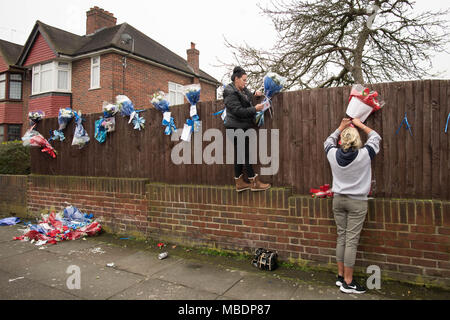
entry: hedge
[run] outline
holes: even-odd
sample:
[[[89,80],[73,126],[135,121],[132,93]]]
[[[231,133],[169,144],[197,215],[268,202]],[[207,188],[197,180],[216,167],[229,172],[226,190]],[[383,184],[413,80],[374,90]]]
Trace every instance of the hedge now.
[[[31,168],[30,150],[22,145],[22,141],[10,141],[8,142],[4,142],[0,144],[0,174],[30,174]]]

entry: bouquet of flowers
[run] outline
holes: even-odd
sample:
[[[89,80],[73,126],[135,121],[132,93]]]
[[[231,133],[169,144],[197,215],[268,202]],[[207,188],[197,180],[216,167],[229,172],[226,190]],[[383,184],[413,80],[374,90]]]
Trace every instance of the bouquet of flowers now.
[[[164,131],[166,135],[171,135],[173,131],[175,133],[177,129],[175,125],[173,117],[171,117],[171,112],[169,112],[169,102],[167,99],[166,94],[162,91],[160,91],[155,93],[152,96],[151,102],[155,108],[163,113],[163,117],[162,124],[164,126],[166,126],[165,131]]]
[[[199,117],[197,113],[197,109],[196,106],[200,99],[200,95],[201,87],[199,84],[194,84],[190,85],[187,85],[182,88],[187,99],[190,104],[190,115],[191,119],[187,119],[182,132],[181,139],[185,141],[190,141],[191,136],[192,132],[196,132],[200,130],[200,125]]]
[[[139,130],[139,131],[144,128],[145,123],[145,119],[144,118],[139,116],[138,113],[141,111],[136,111],[133,104],[129,98],[127,96],[123,95],[118,95],[116,98],[116,103],[120,112],[123,116],[129,116],[130,118],[128,123],[129,123],[133,122],[134,128],[135,130]]]
[[[70,108],[59,109],[58,120],[59,127],[58,130],[53,130],[53,134],[49,139],[49,141],[55,140],[59,140],[61,141],[65,140],[65,137],[63,131],[67,126],[67,124],[71,121],[74,116],[73,110]]]
[[[49,154],[51,157],[55,158],[56,156],[56,152],[49,142],[37,131],[32,128],[30,128],[25,134],[22,138],[23,144],[26,147],[31,146],[42,147],[41,152],[45,152]]]
[[[326,184],[321,186],[317,189],[311,188],[310,191],[312,198],[332,198],[334,194],[333,193],[330,188],[330,184]]]
[[[265,98],[262,103],[263,103],[264,107],[262,111],[258,111],[255,118],[255,121],[258,126],[262,126],[264,123],[264,112],[271,107],[271,100],[274,95],[282,90],[286,82],[286,78],[282,77],[275,73],[270,72],[263,78],[264,88],[264,92]]]
[[[35,111],[33,112],[29,112],[28,117],[30,121],[30,126],[35,126],[45,115],[46,114],[42,111]]]
[[[101,143],[105,142],[107,133],[115,131],[115,114],[120,111],[117,105],[109,103],[104,100],[102,110],[103,108],[103,117],[101,117],[95,121],[95,132],[94,136],[97,141]]]
[[[378,93],[375,91],[371,91],[367,88],[359,84],[355,84],[357,85],[353,85],[350,93],[349,102],[346,112],[347,115],[352,118],[359,118],[362,123],[367,119],[370,114],[380,109],[384,106],[385,102],[378,100]]]
[[[81,111],[77,112],[74,112],[76,124],[72,145],[73,146],[78,145],[79,149],[83,148],[86,144],[88,144],[90,140],[89,136],[84,128],[82,124],[83,119],[84,120],[81,116]]]
[[[104,117],[107,118],[115,116],[116,113],[119,112],[119,106],[114,104],[109,103],[105,101],[104,100],[102,109],[103,111]]]

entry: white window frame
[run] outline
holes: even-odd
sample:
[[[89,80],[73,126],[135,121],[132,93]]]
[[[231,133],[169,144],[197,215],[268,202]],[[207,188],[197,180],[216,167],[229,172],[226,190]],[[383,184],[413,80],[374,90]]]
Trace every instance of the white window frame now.
[[[178,84],[174,82],[169,81],[168,84],[168,93],[169,101],[170,105],[177,105],[184,104],[184,98],[183,85]],[[175,93],[175,101],[171,101],[173,100],[170,97],[170,92]],[[175,88],[174,90],[173,88],[174,86]]]
[[[0,82],[4,84],[2,86],[3,88],[0,96],[0,100],[2,100],[6,99],[7,95],[6,88],[8,87],[6,86],[7,78],[6,73],[2,73],[4,74],[0,74]]]
[[[100,56],[94,56],[96,57],[91,57],[90,79],[90,90],[93,89],[97,89],[101,88],[101,76],[100,78],[101,72],[101,65]],[[98,84],[94,84],[94,69],[97,68],[98,70]],[[97,63],[94,63],[94,59],[98,59]]]
[[[32,95],[35,95],[50,92],[58,92],[71,93],[71,87],[72,67],[71,62],[63,61],[53,61],[49,62],[35,65],[32,68],[32,85],[31,87],[32,91]],[[59,71],[68,71],[68,77],[67,81],[68,87],[65,89],[58,89],[58,83]],[[42,73],[47,71],[51,73],[51,77],[48,89],[42,89]],[[44,65],[49,65],[49,70],[42,71]],[[60,63],[67,63],[67,67],[60,66]]]

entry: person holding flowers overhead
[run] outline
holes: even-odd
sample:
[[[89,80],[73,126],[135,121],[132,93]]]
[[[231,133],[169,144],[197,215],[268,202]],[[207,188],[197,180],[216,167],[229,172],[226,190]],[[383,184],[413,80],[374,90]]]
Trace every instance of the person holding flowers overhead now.
[[[255,127],[255,116],[257,112],[263,110],[263,104],[252,105],[253,96],[260,96],[263,94],[257,90],[253,95],[246,86],[247,74],[243,68],[238,66],[234,68],[231,78],[232,82],[225,87],[223,95],[224,102],[226,109],[226,116],[224,124],[226,128],[235,130],[234,141],[234,167],[236,191],[240,192],[245,190],[258,191],[266,190],[270,188],[270,184],[262,183],[259,179],[258,175],[254,172],[253,168],[249,161],[250,157],[249,137],[245,135],[245,146],[243,154],[238,154],[238,151],[242,151],[238,147],[238,139],[236,130],[242,129],[244,133],[249,129]],[[246,182],[243,177],[244,166],[250,183]],[[236,160],[238,159],[244,159],[243,164]]]
[[[359,118],[344,118],[338,128],[324,141],[324,149],[332,171],[332,191],[334,195],[332,207],[337,228],[337,234],[336,259],[338,267],[338,276],[336,284],[343,293],[364,293],[366,289],[353,279],[353,269],[355,262],[360,233],[362,229],[367,212],[368,202],[368,196],[371,184],[371,161],[379,151],[381,138],[379,134],[361,122]],[[359,133],[356,127],[367,133],[368,139],[363,147]],[[340,138],[340,145],[337,143]],[[355,127],[350,126],[352,123]]]

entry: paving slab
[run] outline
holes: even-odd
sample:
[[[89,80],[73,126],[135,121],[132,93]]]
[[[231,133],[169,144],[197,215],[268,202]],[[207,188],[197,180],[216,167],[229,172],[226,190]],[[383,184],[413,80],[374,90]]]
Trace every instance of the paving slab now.
[[[111,300],[212,300],[216,299],[219,295],[209,292],[187,287],[186,286],[158,279],[148,279],[112,297]]]
[[[162,280],[166,280],[175,283],[184,285],[191,288],[210,292],[221,295],[231,288],[236,283],[247,273],[241,271],[227,270],[217,266],[213,266],[205,263],[204,262],[200,263],[198,261],[185,259],[167,268],[154,274],[151,278],[156,278]]]
[[[252,275],[247,275],[241,279],[231,288],[223,296],[233,299],[258,300],[289,300],[298,287],[297,283],[273,277],[268,277]]]
[[[58,258],[37,265],[33,268],[33,272],[30,274],[30,278],[74,295],[87,299],[106,299],[128,288],[133,285],[142,281],[143,277],[111,268],[98,266],[81,259],[76,259],[69,256],[58,256]],[[74,268],[79,268],[80,282],[80,289],[73,289],[68,286],[68,282],[74,274]]]
[[[23,235],[23,232],[19,230],[24,228],[26,227],[22,224],[17,224],[19,225],[5,226],[0,226],[1,230],[0,235],[0,242],[6,241],[10,241],[15,237],[17,237]],[[1,220],[4,217],[0,217]]]
[[[15,255],[3,256],[0,259],[0,270],[9,272],[13,274],[20,276],[30,276],[35,270],[36,266],[46,261],[52,261],[58,257],[54,254],[43,250],[38,250],[36,247],[29,243],[24,243],[22,244],[31,247],[31,250],[21,253],[17,251]],[[3,242],[0,246],[0,253],[2,253],[6,250],[7,253],[12,248],[5,246]]]
[[[139,251],[125,257],[120,258],[115,262],[116,268],[122,270],[142,275],[149,276],[166,269],[171,267],[172,265],[181,261],[183,259],[179,258],[170,256],[165,259],[161,260],[157,259],[158,254],[154,252],[149,252]]]
[[[28,242],[18,241],[8,240],[10,241],[4,241],[0,242],[0,260],[4,258],[5,258],[17,255],[36,250],[36,246]]]
[[[80,300],[80,298],[69,293],[53,288],[32,280],[25,277],[18,277],[15,275],[8,272],[0,272],[0,300],[76,300]]]
[[[82,244],[68,248],[69,250],[61,253],[71,257],[87,261],[95,265],[104,266],[107,264],[112,263],[116,264],[118,260],[125,258],[136,253],[136,250],[131,249],[127,248],[117,247],[110,244],[96,243],[88,243],[88,241],[82,241]]]

